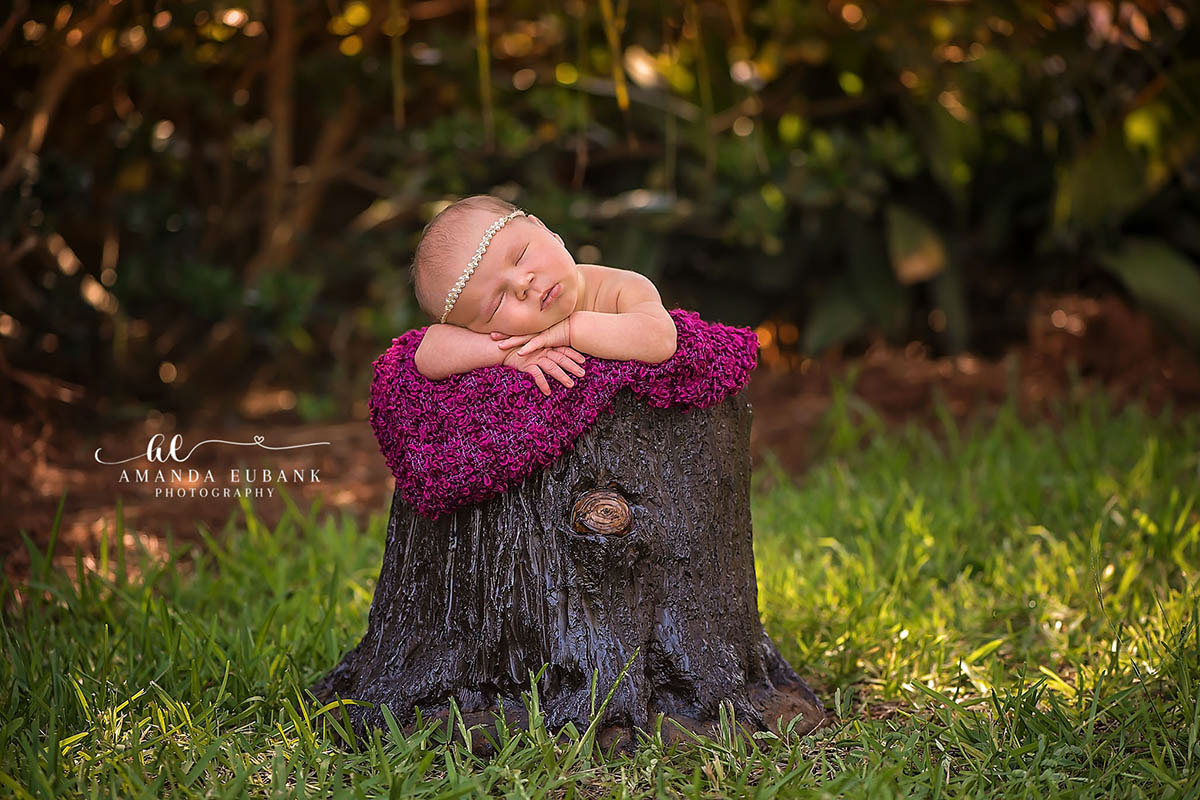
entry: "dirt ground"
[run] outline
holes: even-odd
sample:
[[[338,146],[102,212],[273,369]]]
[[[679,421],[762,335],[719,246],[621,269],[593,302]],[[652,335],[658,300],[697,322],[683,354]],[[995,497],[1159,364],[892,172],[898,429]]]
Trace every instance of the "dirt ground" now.
[[[54,423],[47,416],[15,422],[0,419],[0,505],[0,559],[8,582],[25,582],[31,562],[20,530],[45,552],[61,496],[66,492],[53,564],[73,575],[77,547],[88,569],[96,569],[101,538],[114,543],[118,505],[124,522],[123,543],[130,563],[139,563],[143,550],[153,558],[164,557],[168,533],[177,544],[200,540],[199,524],[218,535],[240,503],[232,498],[154,496],[167,487],[205,486],[206,472],[213,471],[213,486],[232,486],[230,470],[237,469],[245,487],[264,487],[261,471],[250,484],[244,469],[283,471],[290,499],[303,511],[320,497],[324,508],[364,521],[370,514],[387,514],[394,484],[366,420],[364,404],[360,418],[329,424],[250,422],[231,428],[175,429],[161,413],[130,428],[96,435]],[[770,449],[791,474],[800,475],[815,455],[834,380],[853,381],[852,397],[874,409],[889,425],[914,420],[936,429],[935,398],[941,396],[957,420],[991,412],[1012,393],[1025,416],[1053,417],[1055,400],[1103,386],[1118,403],[1140,402],[1156,412],[1169,404],[1179,413],[1200,409],[1200,360],[1158,330],[1151,320],[1116,297],[1042,296],[1029,311],[1027,340],[994,361],[970,355],[932,358],[918,342],[899,348],[876,341],[861,355],[849,356],[835,349],[816,359],[803,358],[779,344],[781,330],[768,322],[758,330],[763,347],[746,395],[754,410],[750,457],[756,467]],[[144,456],[148,439],[157,433],[183,436],[182,455],[207,438],[247,445],[209,444],[197,447],[178,480],[138,484],[134,470],[149,468]],[[288,502],[277,494],[251,500],[256,514],[268,525],[276,525]],[[95,451],[107,462],[131,459],[126,465],[97,464]],[[0,377],[15,392],[29,387]],[[257,435],[265,446],[290,449],[267,450],[252,443]]]

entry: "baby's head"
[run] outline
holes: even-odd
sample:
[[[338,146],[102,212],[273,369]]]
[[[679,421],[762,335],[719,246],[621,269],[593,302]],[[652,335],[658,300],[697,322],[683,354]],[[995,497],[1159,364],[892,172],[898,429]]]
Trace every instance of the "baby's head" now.
[[[528,215],[507,201],[488,195],[474,195],[457,201],[439,212],[424,228],[410,269],[418,305],[434,320],[484,333],[495,331],[516,335],[541,331],[569,316],[578,306],[583,290],[582,278],[561,237],[549,230],[538,218]],[[497,221],[508,218],[494,233],[471,275],[467,277],[450,310],[442,321],[449,293],[464,274],[489,228]]]

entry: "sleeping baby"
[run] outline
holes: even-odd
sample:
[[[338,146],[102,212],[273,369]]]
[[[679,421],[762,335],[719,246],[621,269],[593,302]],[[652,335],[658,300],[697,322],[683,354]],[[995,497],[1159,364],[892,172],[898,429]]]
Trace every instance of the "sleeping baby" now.
[[[660,363],[675,354],[677,330],[653,283],[640,273],[597,265],[576,263],[561,239],[536,217],[497,197],[477,194],[457,201],[440,212],[424,228],[411,268],[418,305],[437,322],[429,326],[414,355],[417,370],[428,379],[439,379],[479,367],[503,364],[529,374],[544,394],[551,393],[547,375],[568,387],[575,385],[571,375],[583,376],[584,353],[602,358]]]

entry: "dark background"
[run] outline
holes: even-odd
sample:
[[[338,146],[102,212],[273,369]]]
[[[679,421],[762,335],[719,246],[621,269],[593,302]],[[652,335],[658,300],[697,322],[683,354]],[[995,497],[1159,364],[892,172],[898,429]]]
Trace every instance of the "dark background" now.
[[[856,354],[873,341],[924,343],[933,355],[970,351],[991,359],[1026,337],[1031,303],[1039,290],[1122,296],[1150,311],[1173,342],[1200,344],[1200,192],[1200,42],[1187,4],[1119,2],[1007,3],[541,2],[106,2],[86,4],[17,3],[0,29],[0,323],[7,416],[20,419],[36,406],[99,427],[160,413],[227,421],[276,413],[305,422],[340,419],[361,413],[373,358],[403,330],[422,324],[405,272],[421,227],[442,205],[462,195],[493,191],[538,215],[563,236],[577,259],[643,271],[659,284],[665,301],[735,325],[764,326],[764,358],[790,367],[835,345]]]

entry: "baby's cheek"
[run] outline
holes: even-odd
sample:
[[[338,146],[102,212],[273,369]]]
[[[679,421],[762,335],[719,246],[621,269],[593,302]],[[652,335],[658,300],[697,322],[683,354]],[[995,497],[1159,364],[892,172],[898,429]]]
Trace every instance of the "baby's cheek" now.
[[[537,333],[544,329],[538,322],[535,315],[526,312],[519,315],[514,315],[509,324],[508,330],[512,331],[512,335],[521,335]]]

